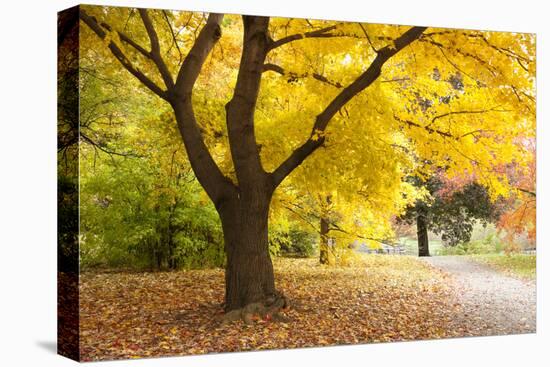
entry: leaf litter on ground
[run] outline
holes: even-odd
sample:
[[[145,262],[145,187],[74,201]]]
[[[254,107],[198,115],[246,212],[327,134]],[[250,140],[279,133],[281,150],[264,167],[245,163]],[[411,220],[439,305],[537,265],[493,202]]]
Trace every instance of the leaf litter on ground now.
[[[135,358],[256,350],[430,339],[475,335],[480,326],[458,325],[453,320],[455,314],[461,312],[461,306],[453,301],[449,276],[411,256],[366,255],[346,266],[321,266],[316,259],[273,259],[277,287],[290,299],[290,307],[283,312],[289,322],[275,322],[257,319],[253,325],[247,325],[240,321],[224,324],[219,321],[223,314],[224,274],[223,269],[193,270],[147,273],[113,272],[83,272],[80,279],[80,352],[83,361]]]

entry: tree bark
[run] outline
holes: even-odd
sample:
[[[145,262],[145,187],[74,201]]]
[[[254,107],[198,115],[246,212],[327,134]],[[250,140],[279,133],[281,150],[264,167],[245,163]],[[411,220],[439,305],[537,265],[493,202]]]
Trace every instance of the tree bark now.
[[[427,220],[425,213],[421,210],[417,210],[417,233],[419,257],[426,257],[430,256],[429,249],[428,231]]]
[[[227,259],[225,277],[226,288],[225,297],[225,310],[230,311],[240,309],[252,303],[264,303],[271,297],[278,297],[279,295],[275,288],[273,268],[268,245],[268,214],[271,197],[270,192],[262,192],[257,195],[240,197],[227,201],[219,210],[224,235],[225,249]]]
[[[320,264],[329,264],[329,239],[328,235],[329,229],[329,220],[323,216],[320,221]]]
[[[330,228],[330,219],[332,199],[330,194],[322,198],[320,198],[322,206],[321,207],[320,232],[320,264],[330,264],[329,253],[329,243],[330,239],[328,235]]]
[[[256,142],[254,127],[254,112],[260,86],[263,65],[267,54],[269,38],[267,33],[269,18],[243,16],[244,33],[243,38],[243,50],[234,95],[226,106],[226,120],[232,158],[238,183],[237,194],[230,196],[219,205],[218,209],[222,222],[227,260],[226,273],[226,290],[225,305],[226,311],[243,309],[252,304],[262,304],[270,307],[275,300],[281,297],[275,289],[273,270],[268,244],[268,213],[272,194],[275,188],[272,179],[262,167],[259,151]]]

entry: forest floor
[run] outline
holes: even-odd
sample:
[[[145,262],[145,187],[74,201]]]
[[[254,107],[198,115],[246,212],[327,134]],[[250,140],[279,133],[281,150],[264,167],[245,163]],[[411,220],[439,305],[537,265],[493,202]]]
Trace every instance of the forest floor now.
[[[466,277],[456,262],[445,263],[436,258],[425,261],[409,256],[365,255],[352,265],[344,267],[328,267],[319,265],[316,259],[274,259],[277,287],[290,299],[291,305],[284,313],[289,322],[256,321],[252,326],[239,322],[222,325],[221,321],[224,286],[223,270],[219,269],[148,273],[112,272],[83,272],[80,281],[80,303],[81,357],[83,361],[271,349],[294,348],[333,345],[428,339],[525,332],[531,332],[535,329],[530,292],[527,302],[512,295],[516,291],[523,292],[521,284],[531,284],[504,276],[497,278],[483,265],[468,263],[466,273],[481,271],[493,285],[485,287]],[[524,316],[511,328],[505,318],[516,312]],[[502,292],[508,296],[495,296],[504,278]],[[492,312],[497,312],[502,318],[486,318]],[[481,304],[476,308],[476,297],[480,297]],[[490,297],[497,298],[492,304]]]
[[[464,324],[479,325],[478,335],[494,335],[532,333],[536,331],[536,284],[534,280],[511,276],[486,264],[480,263],[465,256],[437,256],[423,259],[423,260],[451,275],[455,284],[453,295],[457,303],[462,305],[462,312],[456,314],[456,324]]]

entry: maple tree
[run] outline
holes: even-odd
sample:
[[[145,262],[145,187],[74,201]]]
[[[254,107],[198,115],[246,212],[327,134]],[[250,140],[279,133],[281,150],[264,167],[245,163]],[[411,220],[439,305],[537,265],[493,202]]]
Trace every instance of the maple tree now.
[[[521,170],[526,161],[526,150],[514,142],[518,136],[528,137],[534,135],[534,36],[522,34],[310,20],[210,14],[140,9],[80,6],[83,54],[101,55],[108,75],[120,72],[121,67],[135,77],[126,87],[138,91],[149,90],[147,103],[163,112],[165,125],[177,126],[186,156],[196,178],[214,205],[221,221],[225,245],[225,311],[246,310],[249,305],[261,303],[274,314],[288,302],[283,294],[276,290],[268,238],[268,222],[272,200],[276,206],[285,185],[291,184],[291,198],[318,184],[323,197],[341,198],[346,220],[357,223],[350,214],[360,210],[358,195],[375,203],[364,210],[366,218],[377,216],[369,209],[383,203],[380,210],[398,212],[418,194],[403,185],[403,178],[410,174],[429,175],[434,168],[417,163],[424,159],[446,167],[450,176],[461,176],[476,173],[493,199],[508,195],[510,188],[507,176],[492,169],[496,163],[515,162]]]
[[[536,153],[535,149],[536,145],[534,139],[520,139],[520,144],[526,148],[531,154],[531,158],[523,168],[518,170],[513,164],[508,171],[511,181],[515,188],[514,194],[509,200],[508,210],[502,214],[498,223],[498,228],[505,233],[505,238],[510,245],[507,249],[512,250],[519,248],[516,237],[525,233],[532,246],[536,246]]]

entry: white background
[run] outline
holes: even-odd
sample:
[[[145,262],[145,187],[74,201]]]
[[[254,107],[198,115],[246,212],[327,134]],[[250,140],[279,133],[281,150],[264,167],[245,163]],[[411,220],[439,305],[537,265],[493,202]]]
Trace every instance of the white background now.
[[[12,0],[3,2],[0,14],[0,88],[0,199],[0,366],[66,366],[74,363],[55,354],[56,326],[56,27],[56,12],[77,3],[73,1],[51,0],[36,1]],[[472,0],[451,1],[391,0],[382,1],[322,0],[223,1],[197,0],[112,0],[95,2],[99,4],[121,5],[330,19],[530,32],[537,32],[538,101],[538,319],[536,335],[508,336],[292,350],[269,352],[258,352],[101,363],[106,366],[161,366],[276,365],[339,365],[351,363],[392,365],[455,366],[541,366],[550,364],[549,341],[549,304],[547,288],[549,232],[545,217],[548,212],[548,166],[549,140],[544,118],[547,107],[549,44],[548,12],[544,8],[545,1],[494,1]]]

